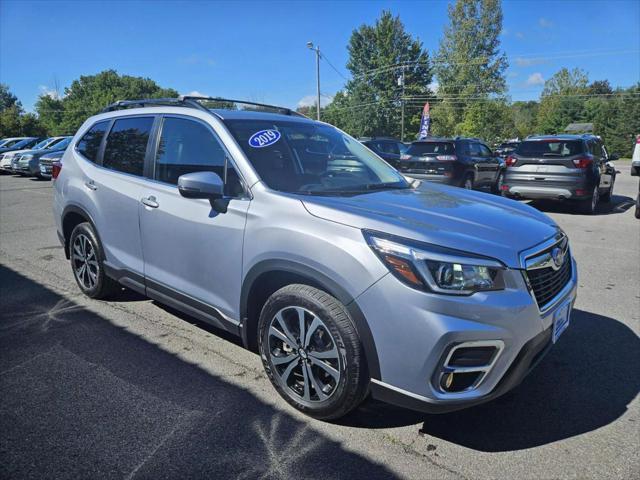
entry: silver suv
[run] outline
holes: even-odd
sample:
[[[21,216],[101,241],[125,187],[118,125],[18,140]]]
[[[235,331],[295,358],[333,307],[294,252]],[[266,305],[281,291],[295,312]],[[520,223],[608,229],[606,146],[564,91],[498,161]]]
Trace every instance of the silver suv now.
[[[576,294],[577,272],[566,236],[550,218],[530,207],[502,197],[407,179],[364,146],[338,129],[282,108],[255,104],[206,98],[185,98],[118,102],[83,123],[60,162],[54,164],[55,190],[54,210],[58,233],[80,289],[91,298],[104,298],[117,292],[122,285],[242,337],[245,347],[258,350],[269,378],[282,397],[294,407],[319,419],[336,419],[356,407],[368,394],[387,402],[427,412],[443,412],[464,408],[499,396],[518,384],[567,327]]]

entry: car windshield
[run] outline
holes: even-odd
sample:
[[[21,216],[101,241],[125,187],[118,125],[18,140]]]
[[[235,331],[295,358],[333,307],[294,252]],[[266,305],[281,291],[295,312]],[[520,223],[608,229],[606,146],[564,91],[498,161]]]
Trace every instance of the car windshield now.
[[[270,188],[280,191],[313,195],[333,195],[366,193],[374,190],[400,188],[411,188],[404,177],[355,139],[333,127],[321,124],[297,121],[241,120],[225,120],[226,124],[254,167],[259,176]]]
[[[454,145],[450,142],[415,142],[410,146],[406,152],[409,155],[415,156],[432,155],[445,155],[454,153]]]
[[[9,147],[12,147],[20,143],[24,142],[26,143],[25,139],[13,139],[15,140],[10,140],[5,143],[5,144],[1,146],[7,148]]]
[[[516,148],[515,153],[520,156],[527,157],[568,157],[584,153],[583,141],[578,140],[547,139],[549,140],[524,141]]]
[[[73,137],[65,137],[61,139],[48,146],[47,149],[56,150],[63,149],[67,147],[70,142],[72,138]]]
[[[34,146],[31,148],[34,150],[42,149],[43,148],[49,144],[53,142],[53,140],[52,138],[48,138],[38,143]]]

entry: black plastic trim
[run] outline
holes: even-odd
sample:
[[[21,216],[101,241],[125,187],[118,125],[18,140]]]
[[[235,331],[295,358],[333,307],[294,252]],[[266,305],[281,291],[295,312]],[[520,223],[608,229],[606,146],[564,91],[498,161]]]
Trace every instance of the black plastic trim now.
[[[251,344],[247,336],[249,330],[246,325],[249,301],[249,294],[255,281],[263,274],[271,272],[282,272],[293,273],[308,278],[311,283],[317,284],[344,304],[353,320],[364,350],[370,377],[376,379],[380,379],[380,370],[379,361],[374,339],[366,319],[363,313],[354,298],[339,284],[324,274],[306,265],[286,260],[278,260],[274,259],[260,262],[252,267],[246,275],[242,285],[240,305],[241,333],[243,344],[247,347]]]

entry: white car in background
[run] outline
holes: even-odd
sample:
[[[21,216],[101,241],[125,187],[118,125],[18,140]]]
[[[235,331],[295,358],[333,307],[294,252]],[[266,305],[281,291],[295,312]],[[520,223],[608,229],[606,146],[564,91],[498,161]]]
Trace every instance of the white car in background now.
[[[632,156],[631,175],[634,176],[640,176],[640,135],[637,135],[636,140],[634,151]],[[636,199],[635,214],[636,218],[640,219],[640,182],[639,185],[639,191]]]
[[[0,155],[0,171],[7,172],[12,172],[12,162],[15,156],[19,156],[27,151],[44,149],[49,148],[53,146],[57,143],[67,137],[63,136],[58,136],[52,137],[43,140],[31,148],[19,150],[11,151],[5,153]]]

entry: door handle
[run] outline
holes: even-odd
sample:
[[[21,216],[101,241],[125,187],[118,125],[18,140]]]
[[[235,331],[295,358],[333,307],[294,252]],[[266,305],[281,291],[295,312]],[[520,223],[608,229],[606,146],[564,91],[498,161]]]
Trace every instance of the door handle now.
[[[94,191],[97,190],[98,187],[95,184],[93,180],[87,180],[89,181],[85,182],[85,186],[89,189]]]
[[[141,201],[145,206],[152,208],[158,208],[160,204],[156,201],[156,197],[154,196],[150,196],[146,198],[142,198]]]

